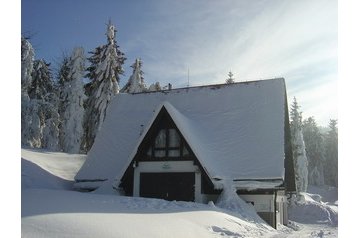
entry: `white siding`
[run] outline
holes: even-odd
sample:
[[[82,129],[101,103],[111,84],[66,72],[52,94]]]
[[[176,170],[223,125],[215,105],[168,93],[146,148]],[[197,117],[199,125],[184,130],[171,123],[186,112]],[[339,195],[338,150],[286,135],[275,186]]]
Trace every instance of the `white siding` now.
[[[247,202],[252,202],[254,203],[254,207],[257,212],[274,212],[274,195],[269,195],[263,194],[265,195],[240,194],[239,196]]]

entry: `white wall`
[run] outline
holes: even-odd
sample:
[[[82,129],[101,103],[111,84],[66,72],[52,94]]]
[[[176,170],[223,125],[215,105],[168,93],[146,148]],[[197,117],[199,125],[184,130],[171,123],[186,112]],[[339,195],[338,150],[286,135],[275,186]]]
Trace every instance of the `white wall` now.
[[[274,195],[266,194],[261,195],[243,194],[239,194],[239,196],[247,202],[254,202],[254,207],[257,212],[273,212],[274,210]]]

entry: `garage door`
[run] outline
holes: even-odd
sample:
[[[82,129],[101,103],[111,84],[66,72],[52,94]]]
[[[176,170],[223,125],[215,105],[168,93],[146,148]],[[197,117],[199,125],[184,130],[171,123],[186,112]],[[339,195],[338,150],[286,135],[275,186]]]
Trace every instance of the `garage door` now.
[[[174,200],[181,201],[194,201],[194,197],[195,187],[194,189],[195,181],[195,173],[140,173],[140,197],[158,198],[165,199],[170,201]]]

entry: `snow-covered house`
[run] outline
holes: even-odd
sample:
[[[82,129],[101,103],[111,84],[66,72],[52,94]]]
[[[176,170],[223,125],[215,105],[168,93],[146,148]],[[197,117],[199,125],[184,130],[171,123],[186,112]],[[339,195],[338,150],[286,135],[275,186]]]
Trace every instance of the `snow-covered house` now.
[[[290,140],[288,110],[285,82],[283,78],[266,80],[176,89],[133,94],[122,93],[116,96],[109,106],[104,123],[83,166],[75,177],[77,188],[92,190],[109,186],[123,191],[126,195],[198,202],[205,203],[216,200],[227,180],[234,185],[239,196],[253,206],[261,217],[274,227],[279,223],[285,224],[287,220],[286,194],[295,191],[294,172]]]

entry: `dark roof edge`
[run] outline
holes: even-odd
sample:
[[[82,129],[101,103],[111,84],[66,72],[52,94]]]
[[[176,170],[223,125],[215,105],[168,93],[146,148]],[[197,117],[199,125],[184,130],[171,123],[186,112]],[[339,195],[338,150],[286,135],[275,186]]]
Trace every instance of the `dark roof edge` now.
[[[283,181],[283,178],[279,178],[265,179],[259,178],[261,179],[233,179],[233,181],[251,181],[266,182],[281,181]]]

